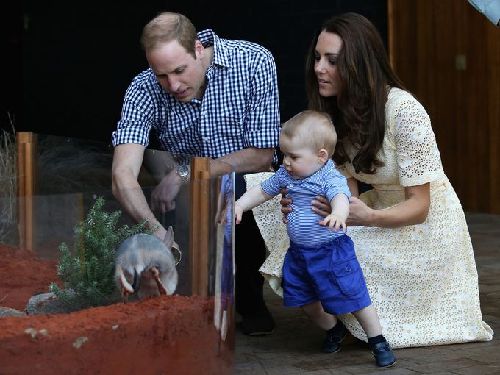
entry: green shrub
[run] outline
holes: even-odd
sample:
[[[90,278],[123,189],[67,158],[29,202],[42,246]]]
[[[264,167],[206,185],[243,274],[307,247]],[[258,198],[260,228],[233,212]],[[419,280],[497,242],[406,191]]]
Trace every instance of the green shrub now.
[[[0,243],[13,244],[16,242],[17,234],[17,196],[16,163],[17,156],[16,152],[15,132],[10,133],[0,128]]]
[[[121,210],[110,213],[103,210],[104,199],[99,196],[90,210],[85,220],[79,223],[75,229],[75,240],[74,251],[70,251],[69,247],[64,242],[59,246],[60,256],[57,272],[64,285],[63,290],[55,283],[51,284],[49,288],[62,302],[73,310],[96,306],[105,305],[116,301],[117,294],[115,290],[114,275],[114,262],[115,252],[120,243],[128,237],[141,232],[152,233],[146,226],[146,222],[130,227],[126,225],[117,228]]]

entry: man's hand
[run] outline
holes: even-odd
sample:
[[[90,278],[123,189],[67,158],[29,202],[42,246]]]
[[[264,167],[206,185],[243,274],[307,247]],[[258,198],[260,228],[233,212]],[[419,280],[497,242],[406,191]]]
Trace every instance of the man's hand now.
[[[173,170],[168,173],[154,189],[151,195],[151,209],[154,211],[158,211],[162,213],[175,209],[175,199],[179,191],[181,184],[181,180],[175,170]]]

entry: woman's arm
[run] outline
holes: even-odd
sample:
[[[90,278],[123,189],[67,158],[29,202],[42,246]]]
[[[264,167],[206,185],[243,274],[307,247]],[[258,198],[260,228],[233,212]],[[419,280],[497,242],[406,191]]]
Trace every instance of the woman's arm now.
[[[359,198],[351,197],[350,202],[350,213],[347,222],[348,225],[359,226],[372,226],[377,227],[392,228],[418,224],[423,223],[427,217],[430,204],[430,182],[422,185],[416,186],[405,187],[405,200],[394,206],[383,210],[376,210],[369,207],[363,202]]]
[[[347,184],[351,193],[352,196],[359,197],[359,191],[358,182],[355,178],[351,177],[347,178]]]
[[[402,202],[390,208],[381,210],[376,210],[369,207],[362,201],[354,195],[353,189],[351,191],[353,195],[350,199],[350,210],[347,225],[356,226],[368,226],[392,228],[423,223],[427,216],[430,204],[430,184],[428,183],[422,185],[405,187],[405,200]],[[324,197],[317,197],[313,202],[312,210],[325,218],[331,211],[331,206]],[[351,189],[351,185],[348,179],[348,184]]]

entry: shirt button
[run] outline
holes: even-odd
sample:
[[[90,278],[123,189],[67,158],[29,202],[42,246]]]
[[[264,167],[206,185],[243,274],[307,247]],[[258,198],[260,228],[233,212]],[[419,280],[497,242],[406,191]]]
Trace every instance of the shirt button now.
[[[204,110],[202,112],[201,110],[201,115],[204,116],[206,116],[207,112],[208,111]]]
[[[210,137],[202,137],[203,141],[207,143],[210,141]]]

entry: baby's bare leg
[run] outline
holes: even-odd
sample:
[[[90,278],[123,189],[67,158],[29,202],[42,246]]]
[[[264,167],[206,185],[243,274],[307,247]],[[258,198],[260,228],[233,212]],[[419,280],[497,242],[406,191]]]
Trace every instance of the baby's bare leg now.
[[[312,321],[316,324],[321,328],[325,330],[331,329],[338,322],[335,316],[325,312],[320,302],[318,301],[302,306],[302,308]]]
[[[371,304],[367,307],[352,313],[356,318],[364,330],[368,337],[374,337],[382,334],[382,328],[380,324],[379,318],[375,308]]]

